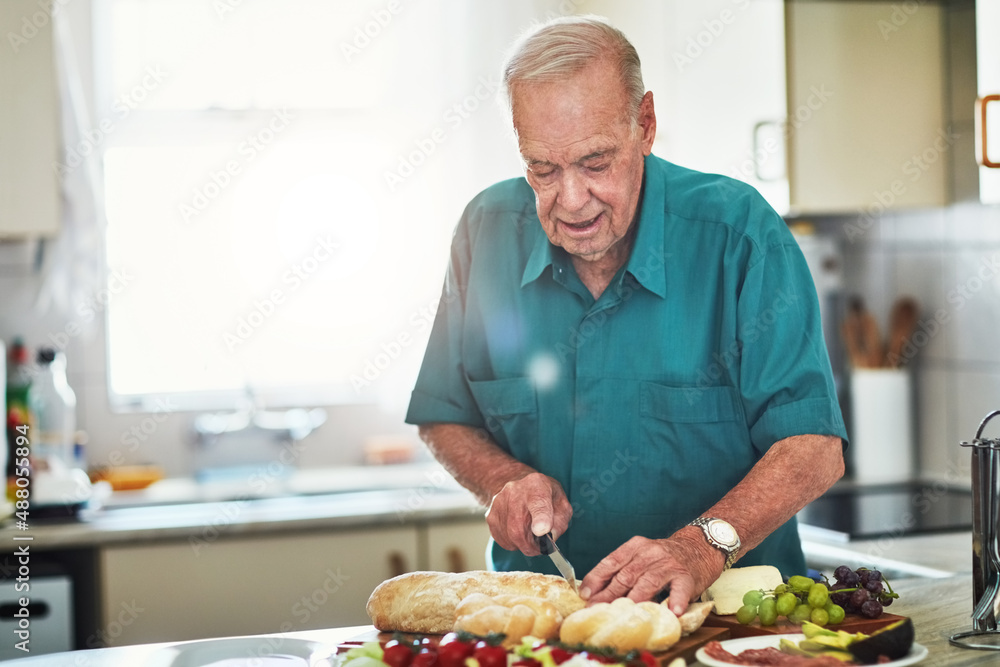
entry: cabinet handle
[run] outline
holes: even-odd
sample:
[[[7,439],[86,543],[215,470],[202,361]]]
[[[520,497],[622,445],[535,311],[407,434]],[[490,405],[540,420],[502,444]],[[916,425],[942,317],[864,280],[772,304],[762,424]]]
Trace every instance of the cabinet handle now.
[[[446,552],[446,558],[448,562],[450,572],[464,572],[468,570],[466,563],[464,554],[460,548],[456,547],[449,547]]]
[[[1000,162],[994,162],[989,159],[987,142],[988,133],[987,122],[987,110],[989,102],[1000,102],[1000,94],[992,94],[977,99],[975,105],[976,137],[977,163],[988,168],[996,169],[1000,168]]]
[[[393,578],[409,571],[406,565],[405,555],[398,551],[393,551],[388,554],[388,560],[389,570]]]
[[[786,167],[770,176],[765,174],[761,169],[762,160],[772,153],[785,150],[784,144],[772,151],[768,151],[761,140],[761,130],[772,127],[777,128],[780,134],[782,129],[785,125],[785,121],[781,120],[775,120],[773,121],[762,121],[755,124],[753,130],[753,155],[752,159],[755,178],[759,181],[764,182],[768,182],[781,181],[787,177],[787,167]]]

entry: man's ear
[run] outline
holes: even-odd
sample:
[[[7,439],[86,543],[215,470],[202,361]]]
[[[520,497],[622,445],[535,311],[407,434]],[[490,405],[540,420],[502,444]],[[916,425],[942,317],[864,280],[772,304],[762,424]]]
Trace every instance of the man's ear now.
[[[656,120],[653,97],[652,91],[647,91],[644,95],[641,101],[637,120],[642,136],[642,145],[644,155],[650,155],[656,132]]]

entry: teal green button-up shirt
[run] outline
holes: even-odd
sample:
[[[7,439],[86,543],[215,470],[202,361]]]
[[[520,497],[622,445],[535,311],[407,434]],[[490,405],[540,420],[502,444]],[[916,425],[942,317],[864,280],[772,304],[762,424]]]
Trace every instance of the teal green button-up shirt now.
[[[532,190],[523,178],[502,182],[485,190],[469,204],[455,232],[443,294],[406,419],[410,423],[457,423],[486,429],[502,449],[561,483],[575,512],[559,545],[581,577],[631,536],[666,537],[708,509],[739,482],[774,442],[790,436],[813,433],[846,438],[822,334],[815,290],[804,258],[783,221],[751,187],[729,178],[692,171],[651,156],[646,159],[643,191],[633,252],[602,295],[595,300],[577,276],[568,253],[548,242],[538,219]],[[806,571],[794,518],[740,560],[740,565],[773,564],[786,576]],[[556,573],[547,559],[510,552],[491,545],[494,567]]]

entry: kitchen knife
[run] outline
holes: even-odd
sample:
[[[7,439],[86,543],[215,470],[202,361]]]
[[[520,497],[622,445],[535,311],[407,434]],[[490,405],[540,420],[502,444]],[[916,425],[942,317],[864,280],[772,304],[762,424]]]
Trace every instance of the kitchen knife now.
[[[552,537],[551,533],[535,537],[541,552],[544,555],[548,555],[560,573],[569,583],[575,592],[579,593],[574,569],[567,559],[561,553]]]

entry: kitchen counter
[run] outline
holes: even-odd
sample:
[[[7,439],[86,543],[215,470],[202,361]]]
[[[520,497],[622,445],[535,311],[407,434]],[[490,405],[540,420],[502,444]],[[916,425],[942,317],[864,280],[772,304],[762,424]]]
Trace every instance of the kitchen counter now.
[[[951,634],[971,628],[971,575],[963,575],[936,580],[910,579],[898,582],[896,588],[902,598],[890,609],[895,613],[911,616],[916,628],[916,641],[929,649],[929,655],[922,665],[933,666],[958,665],[995,665],[1000,657],[998,652],[963,649],[949,645],[948,638]],[[109,649],[102,649],[20,659],[3,663],[12,667],[65,667],[69,665],[85,665],[89,667],[140,667],[144,665],[167,667],[170,663],[166,643]],[[246,639],[241,645],[240,657],[247,657],[245,646],[256,646],[260,650],[249,654],[260,656],[270,655],[281,646],[282,638],[303,639],[333,645],[371,630],[370,625],[300,632],[281,635],[261,635]]]
[[[19,531],[11,521],[0,530],[0,543],[15,544],[12,538],[30,536],[33,550],[40,551],[161,540],[183,540],[203,535],[207,526],[223,527],[227,535],[237,536],[282,531],[305,531],[401,524],[482,515],[485,510],[437,464],[415,464],[411,465],[347,468],[300,472],[269,486],[263,494],[246,484],[213,482],[204,485],[189,479],[165,479],[142,491],[115,493],[96,510],[82,510],[79,520],[31,521],[29,512],[29,531]]]

